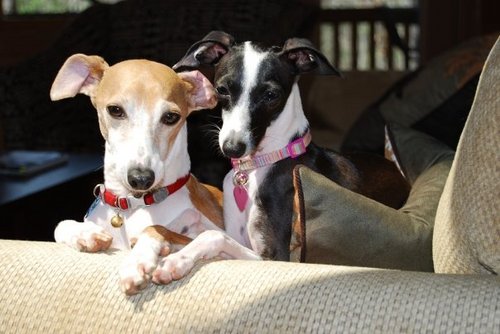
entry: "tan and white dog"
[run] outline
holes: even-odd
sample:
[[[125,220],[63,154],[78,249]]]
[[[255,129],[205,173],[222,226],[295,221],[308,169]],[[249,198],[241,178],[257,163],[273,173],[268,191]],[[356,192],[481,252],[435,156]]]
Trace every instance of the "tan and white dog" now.
[[[179,279],[188,273],[198,259],[218,256],[245,259],[261,259],[255,253],[226,236],[222,219],[221,194],[214,188],[201,185],[190,173],[190,160],[187,149],[187,134],[186,119],[192,111],[215,107],[216,99],[214,89],[207,79],[198,71],[177,74],[167,66],[147,60],[129,60],[110,66],[101,57],[76,54],[67,59],[54,80],[50,93],[51,99],[56,100],[72,97],[80,93],[88,95],[97,111],[100,129],[105,141],[104,174],[104,184],[95,187],[96,200],[89,209],[83,223],[70,220],[60,222],[54,232],[55,240],[68,245],[80,251],[95,252],[111,248],[132,249],[120,270],[120,284],[125,294],[134,294],[146,287],[150,280],[159,283],[167,283],[174,279]],[[162,257],[187,244],[196,236],[196,241],[186,247],[184,253],[175,253]]]

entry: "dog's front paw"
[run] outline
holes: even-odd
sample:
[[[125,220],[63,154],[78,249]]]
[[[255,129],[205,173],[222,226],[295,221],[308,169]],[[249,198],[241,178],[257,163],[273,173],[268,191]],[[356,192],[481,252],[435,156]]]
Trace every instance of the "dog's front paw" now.
[[[180,252],[174,253],[162,259],[156,269],[153,273],[152,279],[154,283],[159,284],[167,284],[174,280],[180,279],[184,277],[191,271],[195,263],[191,257],[184,255],[181,250]]]
[[[96,252],[106,250],[111,246],[113,238],[105,229],[93,223],[87,222],[81,223],[70,220],[66,220],[59,223],[54,233],[55,241],[64,243],[82,252]]]
[[[122,266],[120,270],[120,286],[123,292],[128,295],[133,295],[138,293],[142,290],[146,288],[150,281],[152,273],[156,266],[156,262],[135,258],[129,258]]]
[[[112,243],[113,237],[108,233],[104,230],[100,230],[102,231],[97,231],[89,232],[82,234],[77,240],[77,249],[83,252],[88,252],[92,253],[102,251],[109,249]]]
[[[145,240],[145,238],[140,238],[120,268],[120,284],[122,291],[128,295],[134,295],[146,288],[151,280],[153,272],[157,266],[159,254],[161,254],[167,246],[156,245],[154,240]]]

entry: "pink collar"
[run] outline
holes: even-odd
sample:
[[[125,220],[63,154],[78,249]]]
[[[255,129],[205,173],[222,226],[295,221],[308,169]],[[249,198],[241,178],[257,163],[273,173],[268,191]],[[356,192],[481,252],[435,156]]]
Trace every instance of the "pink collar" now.
[[[295,158],[305,153],[311,141],[311,135],[309,129],[303,136],[291,142],[283,148],[279,150],[264,154],[255,156],[249,156],[238,159],[231,159],[231,161],[233,168],[238,171],[245,171],[252,170],[276,163],[281,160],[288,158]]]
[[[165,187],[160,188],[152,192],[147,193],[141,197],[137,198],[133,196],[119,196],[106,189],[103,184],[99,184],[95,187],[94,192],[95,196],[100,198],[104,203],[122,210],[133,210],[139,207],[149,206],[162,201],[175,192],[183,187],[188,181],[190,177],[190,173],[185,176],[180,178],[173,183]]]
[[[233,193],[238,209],[242,212],[244,211],[247,205],[249,197],[247,192],[246,185],[249,181],[249,177],[246,171],[254,170],[258,168],[266,166],[287,158],[295,158],[305,153],[311,141],[311,135],[309,129],[304,135],[281,149],[270,153],[254,156],[245,157],[240,159],[230,159],[234,170],[233,179]]]

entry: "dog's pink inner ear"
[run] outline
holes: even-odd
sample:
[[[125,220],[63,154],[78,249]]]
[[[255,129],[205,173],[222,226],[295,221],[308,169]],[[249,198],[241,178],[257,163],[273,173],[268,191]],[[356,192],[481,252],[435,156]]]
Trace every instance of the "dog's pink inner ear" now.
[[[63,65],[59,71],[53,83],[50,94],[52,100],[57,100],[70,97],[73,97],[79,93],[91,95],[97,85],[102,77],[104,71],[108,66],[106,62],[100,57],[96,56],[88,56],[81,54],[77,54],[70,57]]]
[[[69,64],[67,74],[65,78],[65,82],[66,80],[68,85],[68,89],[78,94],[82,90],[87,90],[86,87],[91,86],[95,84],[95,80],[90,75],[90,69],[84,63],[78,62],[73,63]]]
[[[199,61],[202,64],[211,64],[218,61],[221,57],[227,53],[227,49],[220,45],[216,43],[209,43],[208,45],[202,46],[195,52],[195,59]]]
[[[201,72],[197,71],[191,71],[189,72],[182,72],[178,73],[179,77],[185,81],[187,81],[192,87],[187,93],[190,111],[198,110],[203,109],[211,109],[216,106],[217,102],[215,91],[212,85],[209,81]]]

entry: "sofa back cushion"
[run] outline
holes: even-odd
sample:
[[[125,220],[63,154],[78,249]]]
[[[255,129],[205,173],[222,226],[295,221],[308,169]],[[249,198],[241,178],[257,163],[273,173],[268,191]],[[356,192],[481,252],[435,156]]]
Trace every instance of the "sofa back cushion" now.
[[[433,271],[432,254],[432,234],[436,211],[454,156],[453,150],[431,136],[393,123],[389,129],[393,147],[397,149],[399,161],[412,188],[405,204],[397,210],[342,187],[336,183],[304,166],[298,166],[294,172],[295,200],[293,230],[291,241],[291,260],[312,263],[335,264],[423,271]]]

